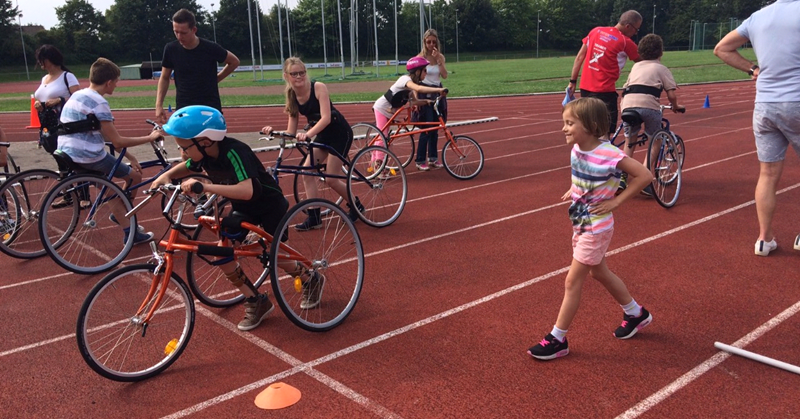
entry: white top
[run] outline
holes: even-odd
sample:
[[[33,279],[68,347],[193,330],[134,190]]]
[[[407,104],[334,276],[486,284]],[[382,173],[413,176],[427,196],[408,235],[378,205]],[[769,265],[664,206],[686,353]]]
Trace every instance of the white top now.
[[[61,97],[67,99],[71,96],[67,85],[71,86],[78,86],[79,84],[78,80],[73,73],[64,71],[55,79],[49,83],[45,83],[45,79],[49,76],[45,75],[42,79],[41,85],[37,89],[34,94],[35,99],[40,102]],[[65,77],[67,82],[65,84]]]
[[[800,30],[800,0],[779,0],[754,13],[736,29],[739,34],[750,40],[760,67],[756,84],[756,95],[755,102],[800,102],[800,45],[797,41]]]
[[[101,132],[98,130],[58,136],[58,149],[64,152],[77,163],[92,163],[102,160],[107,153],[105,149],[105,140]],[[90,88],[85,88],[76,92],[70,100],[64,105],[60,119],[62,123],[74,122],[88,119],[87,114],[95,114],[99,121],[114,121],[108,102],[104,97]]]
[[[382,95],[378,100],[374,103],[373,108],[388,118],[390,118],[397,109],[393,109],[389,101]],[[396,94],[401,91],[408,90],[412,90],[407,87],[408,83],[412,81],[411,77],[407,75],[402,75],[390,88],[392,95]]]
[[[424,84],[439,87],[441,84],[440,69],[438,64],[431,64],[426,67],[427,68],[427,72],[426,76],[423,81]]]

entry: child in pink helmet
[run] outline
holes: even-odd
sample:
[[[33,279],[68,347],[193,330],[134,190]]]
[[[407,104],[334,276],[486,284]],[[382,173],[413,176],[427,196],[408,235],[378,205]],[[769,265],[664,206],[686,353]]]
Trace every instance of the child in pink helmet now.
[[[430,102],[426,100],[418,100],[416,94],[419,93],[428,93],[445,94],[445,88],[423,86],[421,82],[425,77],[426,71],[429,61],[422,57],[417,56],[410,58],[407,62],[406,67],[408,74],[402,76],[389,88],[385,94],[376,100],[373,106],[376,120],[376,126],[381,129],[384,128],[389,119],[398,109],[410,101],[412,105],[426,105]],[[377,161],[382,160],[383,155],[375,152],[372,159]],[[388,135],[388,129],[383,129],[384,134]],[[384,145],[379,139],[376,145]],[[428,170],[426,164],[424,169],[420,167],[420,170]]]

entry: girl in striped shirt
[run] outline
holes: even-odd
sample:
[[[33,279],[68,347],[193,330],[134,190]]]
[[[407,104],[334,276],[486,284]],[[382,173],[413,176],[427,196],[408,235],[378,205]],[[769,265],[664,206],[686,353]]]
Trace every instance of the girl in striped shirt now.
[[[572,187],[561,199],[572,198],[569,215],[573,225],[573,258],[565,283],[565,293],[556,323],[550,334],[528,350],[529,355],[539,360],[548,360],[567,355],[569,351],[565,335],[578,309],[583,284],[589,273],[603,285],[624,310],[623,322],[614,332],[615,337],[627,340],[652,321],[652,315],[633,299],[623,281],[606,267],[605,253],[612,239],[614,220],[612,211],[622,203],[651,183],[652,176],[647,168],[607,141],[599,139],[609,130],[608,110],[601,100],[592,97],[577,99],[567,104],[563,110],[564,131],[567,144],[572,146],[571,157]],[[615,197],[619,185],[621,170],[629,174],[629,187]]]

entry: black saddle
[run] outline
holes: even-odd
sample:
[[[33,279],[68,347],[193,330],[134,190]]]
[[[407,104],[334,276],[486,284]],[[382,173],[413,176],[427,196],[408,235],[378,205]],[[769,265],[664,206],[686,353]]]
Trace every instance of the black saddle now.
[[[58,167],[58,171],[63,175],[70,173],[100,175],[104,175],[104,173],[97,171],[87,169],[72,160],[67,154],[60,150],[55,150],[52,155],[56,162]]]
[[[625,122],[630,125],[638,125],[642,123],[642,118],[638,111],[631,109],[625,109],[621,115],[621,119]]]

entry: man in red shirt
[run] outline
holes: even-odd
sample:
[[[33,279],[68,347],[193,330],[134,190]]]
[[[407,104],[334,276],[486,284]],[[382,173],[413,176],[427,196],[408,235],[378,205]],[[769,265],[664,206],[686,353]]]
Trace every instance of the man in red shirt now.
[[[615,27],[595,27],[583,40],[583,44],[575,59],[568,87],[571,96],[574,92],[577,82],[578,75],[582,74],[580,85],[581,97],[598,97],[608,106],[610,121],[609,133],[613,134],[616,130],[618,113],[618,96],[616,90],[616,83],[620,76],[620,72],[629,57],[634,63],[640,60],[635,42],[630,38],[638,33],[643,21],[642,16],[636,11],[630,10],[623,13]]]

